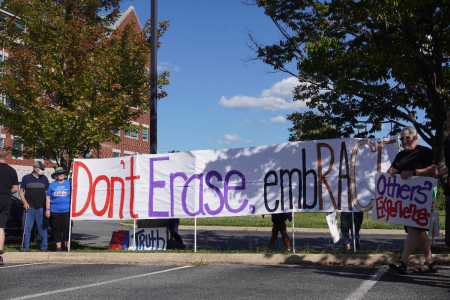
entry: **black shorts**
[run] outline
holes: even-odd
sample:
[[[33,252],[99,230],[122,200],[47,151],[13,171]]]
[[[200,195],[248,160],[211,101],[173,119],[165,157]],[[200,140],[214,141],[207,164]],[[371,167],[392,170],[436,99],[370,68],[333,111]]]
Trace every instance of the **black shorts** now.
[[[415,229],[419,231],[429,231],[429,229],[425,228],[420,228],[408,226],[404,226],[405,232],[407,233],[408,231],[407,230],[409,227]]]
[[[4,229],[6,225],[10,212],[11,207],[11,203],[6,204],[8,205],[1,205],[0,203],[0,228]]]
[[[275,224],[280,224],[285,223],[285,222],[288,218],[290,214],[291,213],[279,213],[275,214],[272,214],[272,222]]]

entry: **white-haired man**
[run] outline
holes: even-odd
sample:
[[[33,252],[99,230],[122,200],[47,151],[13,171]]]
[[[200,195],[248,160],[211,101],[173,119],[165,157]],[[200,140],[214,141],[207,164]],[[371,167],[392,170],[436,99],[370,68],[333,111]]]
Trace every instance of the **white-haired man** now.
[[[432,150],[418,144],[417,130],[413,127],[408,126],[402,129],[400,138],[402,146],[404,150],[398,153],[387,172],[394,176],[398,173],[402,179],[406,179],[412,176],[420,176],[433,177],[437,175],[437,166],[435,156]],[[407,233],[404,246],[404,251],[400,260],[393,264],[389,264],[390,268],[402,274],[406,274],[407,264],[408,259],[418,244],[425,257],[425,262],[423,266],[413,271],[416,273],[425,273],[436,272],[436,267],[432,256],[429,239],[427,233],[427,229],[404,226]]]

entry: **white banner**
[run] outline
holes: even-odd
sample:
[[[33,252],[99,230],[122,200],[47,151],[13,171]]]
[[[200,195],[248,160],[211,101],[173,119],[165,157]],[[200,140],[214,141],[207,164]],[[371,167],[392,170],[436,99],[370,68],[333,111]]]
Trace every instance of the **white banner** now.
[[[376,176],[376,185],[375,192],[376,202],[372,214],[372,219],[375,221],[385,222],[407,226],[423,228],[429,228],[430,224],[430,214],[434,212],[436,197],[437,183],[437,179],[429,177],[416,176],[410,177],[405,180],[401,179],[400,174],[393,177],[388,173],[378,173]]]
[[[258,147],[222,150],[207,150],[187,152],[101,159],[76,159],[74,163],[72,205],[71,213],[73,219],[93,220],[98,219],[132,219],[212,217],[256,215],[295,211],[301,212],[367,211],[372,208],[376,173],[387,170],[398,152],[397,137],[382,139],[343,139],[295,142]]]

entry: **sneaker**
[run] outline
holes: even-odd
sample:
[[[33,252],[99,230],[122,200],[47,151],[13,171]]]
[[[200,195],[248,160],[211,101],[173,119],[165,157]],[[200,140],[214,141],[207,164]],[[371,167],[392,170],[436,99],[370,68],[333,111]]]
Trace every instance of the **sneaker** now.
[[[56,252],[61,252],[61,248],[56,248]]]
[[[46,249],[42,249],[39,251],[44,252],[48,252],[48,250]]]
[[[288,249],[285,251],[290,252],[291,252],[291,249]]]
[[[5,264],[3,262],[3,258],[4,257],[0,256],[0,265],[1,265]]]
[[[21,252],[29,252],[29,250],[27,249],[21,249]]]

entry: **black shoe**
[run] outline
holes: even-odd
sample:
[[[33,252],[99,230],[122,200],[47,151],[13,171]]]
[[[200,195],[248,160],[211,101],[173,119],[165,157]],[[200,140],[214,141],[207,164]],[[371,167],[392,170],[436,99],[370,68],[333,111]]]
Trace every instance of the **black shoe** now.
[[[46,249],[42,249],[39,251],[44,252],[48,252],[48,250]]]
[[[56,248],[56,252],[61,252],[61,248]]]
[[[407,266],[404,262],[400,260],[393,264],[389,264],[390,269],[397,271],[400,274],[406,274]]]
[[[0,265],[1,265],[5,264],[3,263],[3,259],[1,255],[0,258]]]
[[[23,249],[21,249],[21,252],[29,252],[29,250]]]

